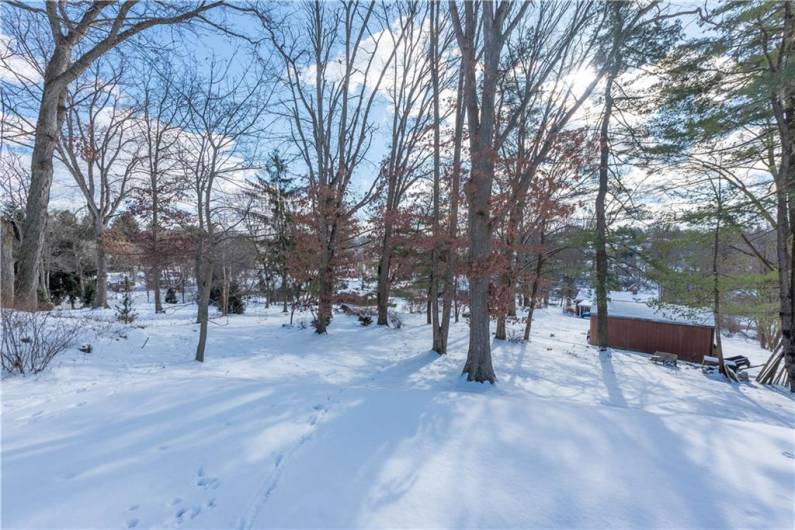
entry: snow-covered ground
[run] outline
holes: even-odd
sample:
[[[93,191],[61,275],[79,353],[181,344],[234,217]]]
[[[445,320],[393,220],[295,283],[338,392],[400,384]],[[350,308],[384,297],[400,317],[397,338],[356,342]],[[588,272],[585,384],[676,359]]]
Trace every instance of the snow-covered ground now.
[[[38,377],[4,379],[2,386],[2,527],[6,528],[243,528],[452,527],[792,528],[795,524],[795,408],[791,395],[751,383],[730,385],[687,365],[676,370],[651,364],[643,355],[621,352],[603,355],[585,345],[586,321],[562,315],[556,307],[539,311],[530,344],[494,342],[494,361],[499,381],[495,386],[466,383],[459,376],[467,347],[467,327],[463,322],[453,327],[448,357],[429,352],[430,330],[422,315],[405,315],[403,329],[363,328],[351,317],[336,315],[328,336],[317,336],[309,329],[282,327],[288,317],[252,304],[245,315],[213,320],[205,364],[192,361],[197,333],[192,306],[177,306],[154,318],[150,306],[138,303],[140,328],[92,321],[84,326],[84,339],[94,343],[94,353],[68,352]],[[757,365],[767,356],[749,341],[726,339],[727,352],[748,354]],[[113,312],[77,311],[73,314],[108,320]]]

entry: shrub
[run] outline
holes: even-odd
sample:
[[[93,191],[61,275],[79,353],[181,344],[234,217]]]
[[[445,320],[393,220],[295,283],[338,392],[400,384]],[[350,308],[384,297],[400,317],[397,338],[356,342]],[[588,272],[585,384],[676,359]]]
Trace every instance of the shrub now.
[[[372,317],[368,314],[361,314],[357,317],[362,326],[369,326],[372,322]]]
[[[361,294],[353,292],[340,292],[335,295],[335,302],[359,306],[371,306],[376,304],[376,299],[371,293]]]
[[[245,311],[245,303],[241,292],[239,286],[236,282],[231,282],[229,286],[228,305],[228,312],[234,314],[243,314]],[[221,287],[216,285],[211,289],[210,296],[210,302],[218,308],[222,310],[222,291]]]
[[[388,319],[390,326],[396,329],[400,329],[402,326],[402,320],[398,312],[392,311],[388,311]]]
[[[121,304],[116,306],[116,316],[117,320],[126,324],[131,324],[136,319],[137,315],[133,308],[133,302],[131,293],[132,291],[129,279],[125,276],[123,286],[123,295]]]
[[[166,292],[165,297],[165,303],[171,304],[175,304],[178,302],[177,297],[176,291],[173,287],[169,287]]]
[[[4,308],[1,313],[2,329],[2,349],[0,353],[3,371],[12,374],[33,374],[43,371],[57,354],[72,346],[79,330],[79,324],[70,320],[53,318],[49,312],[19,312]]]
[[[96,293],[96,289],[95,285],[91,283],[86,283],[81,298],[82,303],[84,307],[89,307],[93,305],[95,299]]]

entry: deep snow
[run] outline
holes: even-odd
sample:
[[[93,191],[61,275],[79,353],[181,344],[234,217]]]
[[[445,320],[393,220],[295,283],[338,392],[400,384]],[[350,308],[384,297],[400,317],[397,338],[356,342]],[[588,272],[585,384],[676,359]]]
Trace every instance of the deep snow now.
[[[328,336],[317,336],[309,329],[282,327],[288,318],[275,309],[251,304],[246,315],[212,320],[205,364],[192,362],[196,337],[193,307],[180,305],[154,318],[151,306],[138,302],[140,328],[108,323],[113,311],[69,313],[92,317],[82,333],[94,346],[94,353],[68,352],[38,377],[4,379],[2,386],[2,524],[4,528],[111,528],[460,527],[791,528],[795,525],[795,409],[791,395],[754,384],[729,384],[686,365],[677,370],[651,364],[644,355],[616,351],[602,355],[585,344],[587,321],[562,315],[557,307],[538,311],[531,343],[494,342],[497,386],[467,383],[459,377],[467,346],[466,323],[453,326],[448,357],[429,353],[430,331],[422,315],[405,315],[403,329],[363,328],[351,317],[336,314]],[[728,354],[745,353],[758,365],[767,356],[748,340],[725,339]]]

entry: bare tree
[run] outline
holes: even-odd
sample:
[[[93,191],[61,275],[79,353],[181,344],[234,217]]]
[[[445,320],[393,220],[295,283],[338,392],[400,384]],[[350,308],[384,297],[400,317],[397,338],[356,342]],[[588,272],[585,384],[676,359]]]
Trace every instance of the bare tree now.
[[[43,245],[48,204],[53,175],[53,157],[63,120],[68,87],[100,57],[123,42],[152,27],[184,23],[222,5],[221,1],[209,2],[203,1],[189,5],[128,0],[119,2],[97,1],[75,3],[50,1],[39,4],[11,1],[5,2],[4,12],[21,10],[42,22],[50,31],[42,72],[40,101],[35,127],[31,160],[30,185],[22,231],[17,279],[16,304],[19,308],[31,310],[36,308],[37,268]]]
[[[493,221],[491,214],[491,196],[499,138],[496,127],[497,117],[496,106],[497,88],[501,74],[499,67],[504,46],[529,6],[529,2],[514,3],[504,0],[497,3],[486,1],[479,4],[465,1],[463,19],[454,0],[449,3],[452,22],[461,52],[461,67],[464,71],[464,98],[466,102],[471,162],[471,175],[466,189],[469,202],[469,246],[470,334],[467,360],[463,370],[469,380],[480,382],[496,380],[491,360],[488,299]],[[477,68],[480,64],[482,69],[480,88],[478,84]],[[480,46],[477,40],[479,34],[482,39]]]
[[[151,67],[140,73],[142,80],[137,93],[139,111],[134,121],[142,146],[141,163],[139,167],[140,181],[133,190],[133,209],[137,215],[146,215],[149,224],[144,243],[144,254],[153,288],[156,314],[163,312],[160,286],[163,267],[169,254],[168,243],[161,241],[163,228],[166,223],[181,220],[181,211],[173,204],[183,193],[184,182],[179,177],[177,152],[185,113],[180,113],[178,92],[170,78],[175,74],[168,63],[161,63],[162,73]]]
[[[218,245],[235,230],[245,217],[246,210],[231,204],[228,196],[238,194],[244,176],[255,168],[255,164],[259,133],[268,127],[263,118],[273,88],[267,81],[265,68],[235,76],[230,73],[236,57],[223,64],[213,59],[206,77],[193,72],[182,93],[184,106],[187,112],[186,129],[180,140],[180,156],[184,173],[192,192],[192,201],[198,225],[196,238],[197,318],[200,330],[195,359],[200,362],[204,361],[209,315],[209,302]]]
[[[584,88],[576,89],[573,77],[587,75],[594,63],[594,50],[599,34],[592,29],[598,24],[596,4],[587,0],[567,4],[557,3],[541,3],[533,7],[528,16],[533,21],[517,28],[516,43],[508,47],[507,63],[513,73],[504,77],[500,87],[500,105],[508,123],[517,122],[514,133],[502,142],[501,151],[507,179],[507,196],[504,209],[508,211],[503,224],[502,269],[498,284],[499,300],[496,304],[497,320],[496,338],[505,340],[506,336],[506,314],[515,312],[515,283],[516,247],[519,242],[519,226],[527,206],[528,191],[536,181],[540,166],[549,160],[549,156],[559,136],[569,125],[604,75],[604,69],[596,70]]]
[[[290,138],[307,168],[311,209],[319,244],[318,269],[318,313],[315,324],[316,333],[325,334],[331,320],[335,280],[335,264],[341,250],[340,234],[358,211],[372,200],[378,180],[358,200],[351,197],[351,178],[364,161],[372,139],[371,111],[388,68],[400,46],[393,46],[385,59],[379,52],[388,32],[382,30],[391,22],[378,14],[375,3],[345,2],[333,5],[319,1],[303,3],[297,12],[292,11],[280,17],[273,13],[259,12],[260,19],[272,44],[281,58],[284,66],[282,77],[288,94],[281,104],[290,123]]]
[[[415,2],[397,5],[398,19],[411,19],[410,23],[398,28],[388,27],[391,45],[399,49],[390,67],[391,79],[384,89],[393,109],[389,152],[382,166],[382,174],[386,182],[386,193],[383,217],[383,232],[378,270],[377,293],[378,325],[388,325],[388,300],[390,289],[390,266],[392,257],[394,227],[401,203],[407,192],[425,172],[425,166],[430,154],[423,144],[432,123],[431,105],[432,97],[429,75],[433,67],[432,59],[423,51],[428,41],[423,27],[428,17],[428,7]],[[430,4],[430,10],[434,9],[434,4]]]
[[[124,66],[108,67],[101,62],[96,62],[67,94],[64,126],[56,145],[58,156],[74,179],[83,196],[94,227],[96,242],[97,283],[94,307],[107,307],[107,262],[105,234],[108,224],[130,192],[133,173],[139,161],[139,147],[132,121],[133,110],[124,105],[120,91]]]
[[[463,169],[462,162],[463,133],[466,109],[463,100],[464,70],[459,68],[454,110],[455,115],[452,141],[452,162],[448,172],[450,181],[449,186],[450,203],[447,222],[447,232],[443,247],[440,252],[440,257],[446,264],[441,278],[442,288],[442,313],[438,331],[435,351],[440,354],[446,354],[448,341],[452,307],[455,300],[457,304],[457,284],[456,277],[458,258],[457,240],[458,236],[458,213]],[[456,305],[455,319],[458,323],[458,310]]]

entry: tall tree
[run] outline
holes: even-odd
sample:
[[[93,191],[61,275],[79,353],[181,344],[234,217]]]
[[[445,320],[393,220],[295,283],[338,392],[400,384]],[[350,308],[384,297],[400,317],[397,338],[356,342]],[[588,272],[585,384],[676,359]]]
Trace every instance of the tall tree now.
[[[778,2],[728,2],[703,10],[700,23],[708,30],[684,44],[669,62],[666,112],[661,117],[663,137],[681,152],[699,151],[701,146],[721,142],[721,151],[768,171],[775,198],[774,225],[777,239],[776,268],[778,279],[781,338],[780,349],[788,387],[795,392],[795,357],[793,280],[795,276],[791,243],[795,214],[791,204],[795,196],[795,118],[795,77],[792,72],[795,55],[795,12],[792,0]],[[724,173],[725,181],[749,196],[754,172]],[[750,200],[758,207],[758,200]]]
[[[130,194],[134,172],[140,161],[139,145],[132,119],[133,112],[124,102],[120,93],[124,71],[124,65],[112,67],[102,62],[97,62],[78,79],[76,85],[67,93],[64,126],[56,145],[58,157],[67,168],[80,189],[93,224],[96,245],[97,286],[93,307],[107,307],[107,271],[106,230],[110,221]]]
[[[375,3],[344,2],[339,4],[315,1],[302,4],[299,9],[280,16],[276,13],[259,13],[264,28],[284,65],[282,79],[288,94],[281,104],[290,124],[290,139],[307,169],[310,206],[318,240],[318,310],[315,326],[316,333],[325,334],[331,321],[336,275],[335,270],[342,246],[341,234],[351,223],[356,212],[371,201],[379,183],[377,178],[358,201],[351,196],[351,179],[364,160],[372,140],[373,125],[371,113],[388,68],[400,46],[400,41],[384,54],[385,26],[391,23],[387,16],[380,16]],[[398,22],[407,25],[410,19]]]
[[[184,23],[222,5],[222,1],[208,2],[203,1],[190,5],[129,1],[117,2],[97,0],[89,2],[74,3],[50,1],[36,4],[14,1],[5,2],[3,10],[21,10],[41,21],[50,31],[50,40],[42,71],[40,100],[35,128],[31,161],[29,193],[22,228],[22,242],[19,249],[16,285],[16,305],[22,309],[35,310],[37,303],[36,293],[37,269],[44,240],[48,205],[53,176],[53,156],[65,114],[66,88],[103,55],[123,42],[152,27]],[[7,17],[17,22],[19,17]]]
[[[470,381],[495,383],[496,379],[491,358],[488,303],[492,248],[493,219],[491,213],[491,199],[497,153],[504,134],[498,131],[496,106],[497,88],[501,73],[499,68],[504,47],[515,28],[521,21],[530,3],[526,2],[515,3],[504,0],[498,3],[487,1],[477,4],[465,1],[463,17],[459,15],[458,5],[452,0],[449,5],[454,30],[461,53],[461,67],[464,71],[464,85],[463,92],[467,110],[471,172],[466,188],[469,205],[469,241],[468,272],[470,303],[470,329],[468,355],[463,371]],[[478,84],[478,66],[483,68]]]
[[[594,283],[597,307],[597,333],[596,342],[600,349],[606,349],[608,345],[608,258],[607,247],[608,233],[607,198],[610,186],[610,176],[615,173],[614,166],[619,165],[613,159],[616,140],[612,121],[616,106],[616,91],[621,90],[622,99],[630,99],[617,82],[620,76],[633,69],[638,69],[662,60],[680,36],[680,24],[671,20],[696,11],[675,11],[655,1],[643,5],[625,1],[616,1],[605,4],[604,9],[609,10],[606,39],[609,43],[602,53],[606,70],[599,134],[600,161],[598,175],[598,188],[595,205],[596,229],[594,240],[595,252],[595,279]],[[621,126],[628,127],[627,120],[621,119]]]
[[[388,301],[391,285],[390,269],[394,250],[394,231],[401,204],[411,186],[425,173],[429,152],[423,144],[434,117],[430,110],[432,98],[429,76],[434,65],[423,49],[428,43],[425,27],[429,9],[434,10],[433,4],[423,5],[418,2],[409,2],[396,6],[399,19],[409,19],[409,24],[389,27],[388,32],[391,45],[399,48],[389,68],[389,76],[383,89],[393,109],[389,149],[387,156],[382,165],[382,177],[385,181],[386,193],[382,219],[383,229],[378,267],[377,294],[378,325],[388,325]]]
[[[162,276],[162,270],[171,254],[172,247],[163,237],[164,228],[182,219],[185,215],[176,203],[184,193],[184,184],[179,173],[178,146],[185,116],[181,112],[177,90],[173,83],[174,72],[166,62],[154,68],[149,64],[140,75],[141,82],[136,88],[137,114],[133,121],[141,147],[141,162],[137,171],[139,178],[133,189],[131,209],[138,215],[146,218],[148,227],[144,234],[144,259],[149,268],[149,275],[153,290],[156,314],[163,312],[160,287]]]
[[[299,190],[292,181],[296,180],[289,174],[287,161],[275,150],[269,157],[266,166],[266,176],[257,176],[250,181],[245,192],[253,201],[252,209],[247,222],[249,231],[258,242],[259,259],[266,277],[280,275],[283,312],[287,314],[291,296],[288,255],[294,250],[293,211]]]
[[[197,220],[195,266],[198,290],[197,320],[200,327],[195,359],[203,363],[208,330],[210,297],[219,244],[244,220],[247,209],[229,205],[230,188],[236,190],[239,180],[255,167],[257,139],[268,126],[262,118],[274,88],[267,80],[266,67],[232,76],[231,70],[236,58],[223,62],[216,60],[211,61],[206,76],[194,71],[182,91],[183,107],[187,113],[186,132],[180,142],[180,156],[185,177],[192,192],[192,203]]]
[[[506,316],[515,310],[515,282],[516,250],[520,243],[520,224],[525,214],[528,192],[537,181],[540,166],[551,158],[550,152],[556,144],[558,138],[570,124],[605,74],[605,67],[598,68],[594,50],[600,36],[598,32],[599,13],[595,2],[584,1],[569,4],[541,3],[534,7],[527,16],[533,21],[518,28],[515,44],[508,47],[507,70],[514,72],[504,78],[500,87],[500,105],[517,125],[514,132],[501,146],[501,160],[507,181],[504,205],[499,211],[507,213],[502,223],[501,266],[494,303],[497,315],[496,338],[505,340],[506,336]],[[591,70],[595,74],[581,89],[574,80]]]

